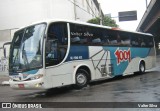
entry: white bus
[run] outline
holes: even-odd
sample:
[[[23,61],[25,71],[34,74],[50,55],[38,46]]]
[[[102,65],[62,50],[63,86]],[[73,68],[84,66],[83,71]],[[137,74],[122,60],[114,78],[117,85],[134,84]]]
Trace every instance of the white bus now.
[[[134,74],[134,72],[139,72],[144,73],[148,69],[154,68],[156,59],[155,56],[155,51],[154,40],[152,35],[138,32],[132,32],[121,30],[119,30],[109,27],[78,22],[74,21],[58,20],[47,20],[42,22],[41,22],[22,28],[15,33],[10,47],[9,66],[10,86],[15,89],[47,89],[69,85],[74,84],[77,88],[81,88],[86,86],[89,82],[102,79],[112,78],[116,76]]]

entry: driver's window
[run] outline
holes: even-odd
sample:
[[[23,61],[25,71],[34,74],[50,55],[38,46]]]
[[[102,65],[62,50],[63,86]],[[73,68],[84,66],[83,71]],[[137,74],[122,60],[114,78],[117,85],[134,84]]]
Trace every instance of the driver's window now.
[[[47,43],[48,47],[47,48],[49,49],[45,50],[49,53],[45,56],[47,56],[47,58],[57,59],[58,58],[57,55],[57,46],[58,44],[56,39],[54,40],[48,40]]]
[[[45,60],[46,66],[51,66],[56,65],[62,62],[65,56],[67,49],[67,45],[68,41],[67,36],[68,36],[67,31],[67,24],[65,23],[54,23],[50,25],[48,31],[47,35],[46,48],[46,62]]]

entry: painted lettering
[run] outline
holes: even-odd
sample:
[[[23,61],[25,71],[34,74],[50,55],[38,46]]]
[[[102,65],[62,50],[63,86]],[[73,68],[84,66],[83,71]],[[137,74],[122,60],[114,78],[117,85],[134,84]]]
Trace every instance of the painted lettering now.
[[[80,36],[89,37],[93,37],[93,34],[88,32],[80,33],[82,32],[71,32],[72,37],[73,36],[77,36],[82,37]]]
[[[76,32],[71,32],[71,35],[74,36],[82,36],[82,33]]]
[[[127,50],[120,50],[118,47],[117,49],[114,54],[115,54],[115,55],[117,59],[117,65],[118,65],[122,62],[126,61],[130,62],[131,60],[131,53],[130,48]]]
[[[88,32],[85,32],[84,35],[85,36],[89,37],[93,37],[93,34]]]

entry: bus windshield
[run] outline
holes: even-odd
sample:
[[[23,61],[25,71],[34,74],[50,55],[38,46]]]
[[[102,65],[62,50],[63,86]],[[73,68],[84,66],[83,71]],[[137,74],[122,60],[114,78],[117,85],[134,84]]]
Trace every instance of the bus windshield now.
[[[42,67],[42,48],[43,37],[46,25],[44,24],[37,24],[23,29],[16,32],[13,39],[10,52],[9,69],[10,72],[14,72],[21,71],[19,72],[29,71],[29,70]]]

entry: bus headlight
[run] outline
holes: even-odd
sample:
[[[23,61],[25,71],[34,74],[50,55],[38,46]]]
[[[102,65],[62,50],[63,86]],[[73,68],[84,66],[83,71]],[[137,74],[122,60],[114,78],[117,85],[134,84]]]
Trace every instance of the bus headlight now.
[[[43,77],[43,74],[39,74],[37,75],[36,75],[30,78],[32,80],[38,79]]]

